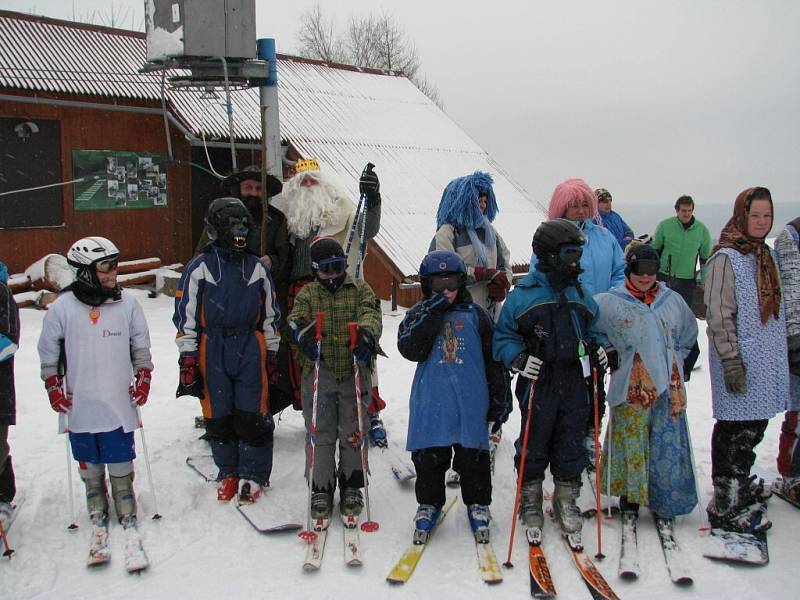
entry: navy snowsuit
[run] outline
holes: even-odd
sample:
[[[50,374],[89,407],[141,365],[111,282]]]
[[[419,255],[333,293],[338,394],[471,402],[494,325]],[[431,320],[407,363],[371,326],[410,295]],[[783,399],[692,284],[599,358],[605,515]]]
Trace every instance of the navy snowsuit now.
[[[515,286],[505,303],[495,329],[493,349],[495,359],[502,360],[508,368],[519,353],[525,351],[540,358],[544,362],[534,392],[534,404],[524,477],[525,481],[542,479],[548,464],[555,480],[566,481],[578,479],[585,464],[585,451],[582,445],[587,419],[590,413],[590,398],[579,355],[579,340],[588,351],[586,333],[597,315],[597,306],[592,297],[571,286],[560,293],[555,291],[541,271],[533,270]],[[521,454],[522,436],[526,422],[530,380],[519,375],[515,391],[521,410],[521,433],[516,445],[515,463],[518,469]]]

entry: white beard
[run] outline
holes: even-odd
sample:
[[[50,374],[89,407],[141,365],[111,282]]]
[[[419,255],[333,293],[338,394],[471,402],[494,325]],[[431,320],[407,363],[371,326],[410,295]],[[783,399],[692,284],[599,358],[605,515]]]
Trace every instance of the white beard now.
[[[305,239],[313,232],[340,224],[344,227],[352,209],[352,205],[349,200],[332,185],[327,182],[320,181],[318,185],[307,187],[286,185],[281,196],[280,208],[287,218],[287,228],[290,233],[301,239]]]

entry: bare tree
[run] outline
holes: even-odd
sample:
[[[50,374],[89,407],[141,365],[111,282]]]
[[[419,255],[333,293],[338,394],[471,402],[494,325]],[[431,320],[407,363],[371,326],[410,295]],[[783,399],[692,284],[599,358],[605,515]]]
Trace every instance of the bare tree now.
[[[365,68],[375,68],[405,75],[412,83],[441,108],[443,107],[439,92],[435,85],[425,77],[419,75],[420,61],[414,44],[408,40],[407,35],[394,18],[386,14],[375,16],[351,17],[343,41],[336,30],[332,20],[325,17],[319,3],[301,16],[301,26],[298,33],[299,51],[301,56],[332,62],[342,62]]]
[[[342,45],[335,32],[333,21],[324,17],[319,3],[301,15],[301,25],[297,35],[299,44],[299,54],[304,57],[322,60],[329,62],[344,62],[346,58]]]

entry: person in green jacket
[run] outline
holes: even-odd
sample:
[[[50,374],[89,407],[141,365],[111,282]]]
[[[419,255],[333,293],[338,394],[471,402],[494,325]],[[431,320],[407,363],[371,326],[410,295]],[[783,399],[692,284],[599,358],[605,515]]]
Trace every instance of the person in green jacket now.
[[[691,196],[683,195],[675,203],[676,216],[661,221],[657,227],[652,244],[660,254],[660,265],[658,279],[667,283],[668,287],[680,294],[687,304],[691,307],[696,283],[696,270],[698,257],[701,269],[711,253],[711,238],[708,228],[693,216],[694,202]]]

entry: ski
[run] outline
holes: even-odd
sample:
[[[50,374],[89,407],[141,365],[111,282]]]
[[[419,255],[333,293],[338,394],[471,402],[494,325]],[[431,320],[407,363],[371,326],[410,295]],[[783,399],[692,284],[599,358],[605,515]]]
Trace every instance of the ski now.
[[[765,565],[769,563],[769,558],[766,533],[743,533],[731,532],[720,529],[712,529],[707,541],[703,556],[715,560],[756,565]]]
[[[770,488],[773,494],[790,504],[796,508],[800,508],[800,501],[794,500],[785,494],[784,485],[784,480],[782,476],[777,476],[773,481]]]
[[[398,584],[404,584],[409,580],[425,549],[439,526],[446,516],[448,511],[455,505],[457,499],[455,496],[448,499],[443,507],[439,518],[435,526],[431,531],[424,543],[420,544],[412,544],[393,567],[386,578],[389,583]]]
[[[110,561],[111,555],[110,548],[108,544],[108,522],[107,518],[99,518],[93,519],[92,528],[92,534],[87,561],[87,566],[92,567],[98,566],[106,563]]]
[[[475,543],[478,562],[478,567],[482,580],[486,583],[492,585],[503,582],[503,577],[499,562],[493,549],[491,543],[487,541],[482,543],[476,540]]]
[[[317,533],[316,539],[306,542],[306,551],[303,566],[303,570],[307,572],[316,571],[320,569],[322,562],[328,530],[327,528],[315,532]]]
[[[663,519],[659,518],[654,515],[654,519],[661,544],[666,565],[672,582],[677,585],[688,586],[693,584],[693,579],[691,575],[691,570],[686,556],[678,545],[674,537],[674,520],[670,519]]]
[[[249,524],[259,533],[264,535],[278,533],[301,530],[304,526],[298,523],[280,521],[270,514],[270,509],[275,506],[268,504],[270,498],[265,498],[263,494],[260,502],[256,502],[251,504],[236,504],[236,510],[245,520]]]
[[[581,475],[582,481],[581,492],[576,502],[583,516],[587,518],[595,517],[597,506],[596,502],[595,475],[594,470],[584,469]],[[601,493],[601,509],[606,513],[610,510],[613,516],[619,513],[618,499],[605,495]]]
[[[536,527],[526,529],[526,537],[528,541],[529,553],[530,589],[532,598],[543,599],[555,598],[556,594],[556,590],[554,584],[541,544],[542,540],[542,533],[541,529]]]
[[[627,580],[633,580],[638,579],[640,572],[637,532],[637,525],[638,517],[637,513],[627,512],[622,514],[621,519],[621,540],[618,571],[618,577]]]
[[[126,569],[128,573],[140,573],[149,567],[149,561],[143,547],[141,537],[136,526],[135,519],[131,522],[127,523],[123,523],[123,533],[125,538],[124,555],[124,561]]]
[[[358,515],[342,515],[342,520],[344,527],[343,534],[345,565],[352,567],[360,566],[363,564],[360,549],[360,538],[358,524]]]
[[[562,536],[572,556],[575,565],[579,571],[587,587],[589,592],[594,600],[620,600],[586,553],[583,550],[583,546],[570,540],[568,536]]]
[[[212,482],[216,481],[216,475],[218,471],[211,455],[199,455],[197,456],[188,456],[185,461],[188,467],[201,477],[208,482]]]

